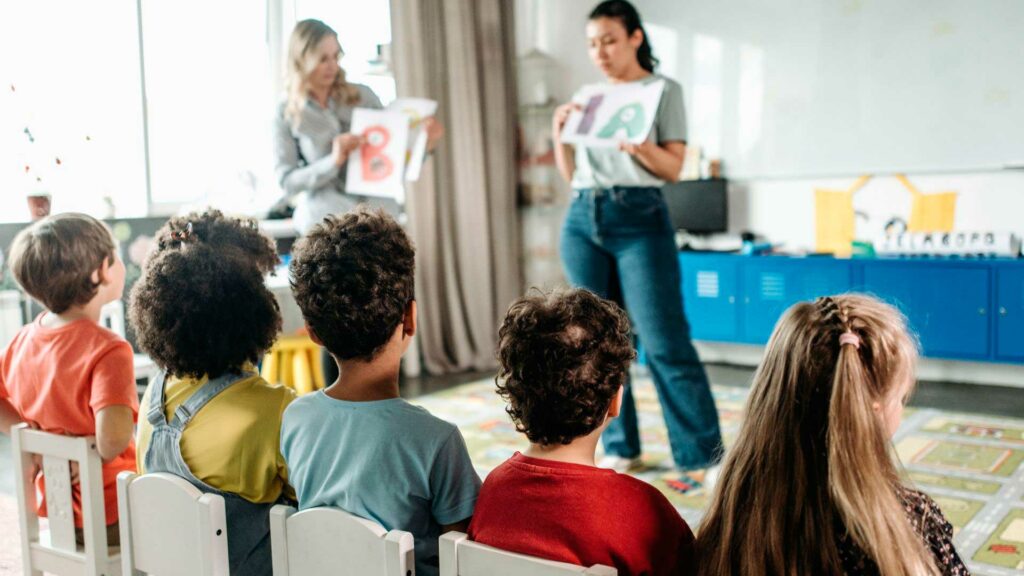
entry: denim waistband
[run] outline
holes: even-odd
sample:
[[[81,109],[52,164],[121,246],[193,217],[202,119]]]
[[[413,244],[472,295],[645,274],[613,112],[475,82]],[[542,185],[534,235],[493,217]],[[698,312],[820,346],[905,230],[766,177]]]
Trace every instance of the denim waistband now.
[[[593,197],[597,198],[606,197],[619,197],[624,194],[639,192],[661,192],[662,188],[658,187],[617,186],[605,188],[574,188],[571,196],[575,199],[586,197]]]

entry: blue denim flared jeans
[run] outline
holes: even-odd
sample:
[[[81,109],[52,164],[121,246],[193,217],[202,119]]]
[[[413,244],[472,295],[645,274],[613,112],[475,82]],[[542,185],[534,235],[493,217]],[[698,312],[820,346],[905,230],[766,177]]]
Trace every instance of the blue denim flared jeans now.
[[[723,450],[717,413],[705,371],[690,338],[689,326],[684,313],[680,277],[680,268],[666,205],[659,188],[616,187],[608,189],[575,189],[562,233],[561,256],[569,281],[575,286],[585,288],[624,307],[644,348],[663,411],[674,462],[680,470],[700,469],[718,461]],[[636,408],[630,383],[627,379],[621,413],[604,432],[602,439],[606,454],[632,458],[642,453]]]

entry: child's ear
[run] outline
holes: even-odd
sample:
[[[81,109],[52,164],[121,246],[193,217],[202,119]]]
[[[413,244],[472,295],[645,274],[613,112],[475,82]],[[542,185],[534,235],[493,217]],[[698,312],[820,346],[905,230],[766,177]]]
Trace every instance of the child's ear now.
[[[411,338],[415,335],[417,327],[417,305],[415,299],[409,302],[406,308],[403,319],[403,336]]]
[[[113,261],[109,258],[104,258],[101,262],[100,267],[93,271],[90,278],[94,286],[98,286],[106,283],[106,279],[109,274],[109,268],[113,265]]]
[[[311,340],[316,344],[323,347],[323,343],[312,328],[306,322],[305,327]]]
[[[614,418],[619,416],[624,392],[624,386],[620,386],[609,407],[607,415],[609,419]]]

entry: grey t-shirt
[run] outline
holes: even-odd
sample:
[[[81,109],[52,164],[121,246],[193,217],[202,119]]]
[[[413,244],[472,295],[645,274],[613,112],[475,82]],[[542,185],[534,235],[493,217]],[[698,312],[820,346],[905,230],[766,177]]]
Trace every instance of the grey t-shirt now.
[[[397,213],[398,207],[394,201],[345,193],[345,181],[347,166],[336,167],[331,153],[334,137],[350,131],[353,109],[357,107],[379,109],[383,107],[379,99],[369,87],[359,84],[351,84],[359,90],[360,100],[353,105],[338,103],[331,99],[325,109],[312,99],[307,100],[298,123],[294,124],[285,115],[286,103],[281,103],[278,108],[274,126],[275,170],[280,185],[288,195],[298,194],[294,219],[297,230],[303,234],[328,215],[346,212],[362,201],[379,204],[391,213]]]
[[[614,186],[641,187],[660,187],[666,182],[652,174],[629,154],[613,148],[590,148],[577,145],[575,149],[575,170],[572,180],[573,189],[588,188],[608,188]],[[686,142],[687,130],[682,88],[678,83],[659,74],[652,74],[633,83],[643,85],[663,79],[665,84],[657,110],[655,119],[648,139],[657,143],[676,141]],[[578,93],[572,100],[577,101]]]

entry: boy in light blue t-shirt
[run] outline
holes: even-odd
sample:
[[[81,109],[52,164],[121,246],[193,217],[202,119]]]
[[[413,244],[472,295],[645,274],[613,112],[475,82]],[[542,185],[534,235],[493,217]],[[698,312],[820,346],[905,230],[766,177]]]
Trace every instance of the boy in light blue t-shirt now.
[[[330,505],[379,523],[387,529],[407,530],[415,537],[416,573],[427,576],[438,574],[438,536],[451,529],[466,532],[481,484],[458,428],[399,398],[398,380],[400,360],[416,330],[416,304],[414,300],[414,250],[404,230],[385,212],[357,209],[344,215],[328,217],[297,244],[291,265],[291,286],[312,337],[332,354],[341,369],[339,379],[324,390],[296,399],[283,414],[281,447],[301,509]]]

